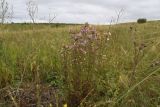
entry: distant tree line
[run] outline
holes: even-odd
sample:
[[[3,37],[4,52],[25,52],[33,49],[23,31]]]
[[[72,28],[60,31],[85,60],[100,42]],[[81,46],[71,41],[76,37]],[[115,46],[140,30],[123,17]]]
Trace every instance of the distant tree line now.
[[[146,23],[147,21],[147,19],[145,18],[139,18],[137,21],[137,23],[141,24],[142,23]]]

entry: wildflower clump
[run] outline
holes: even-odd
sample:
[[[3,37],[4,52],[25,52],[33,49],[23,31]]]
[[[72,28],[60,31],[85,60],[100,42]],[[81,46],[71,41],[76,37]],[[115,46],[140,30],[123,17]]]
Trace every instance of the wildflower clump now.
[[[96,72],[98,72],[101,66],[102,60],[101,60],[104,55],[103,55],[102,51],[105,46],[111,35],[111,33],[103,33],[101,36],[101,33],[97,32],[95,27],[91,26],[87,23],[83,26],[82,26],[80,31],[76,33],[74,31],[73,35],[71,32],[71,41],[69,45],[65,45],[63,48],[62,55],[63,60],[62,65],[63,65],[64,81],[67,89],[68,97],[67,99],[68,101],[69,106],[73,107],[78,106],[81,102],[90,92],[93,88],[95,81],[94,79],[96,75]],[[73,103],[72,104],[72,105],[69,104]]]

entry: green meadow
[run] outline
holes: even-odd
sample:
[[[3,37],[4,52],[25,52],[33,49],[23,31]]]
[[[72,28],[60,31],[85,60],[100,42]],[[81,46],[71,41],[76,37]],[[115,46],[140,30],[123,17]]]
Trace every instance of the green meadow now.
[[[0,101],[0,107],[159,107],[160,105],[160,21],[152,21],[143,24],[131,23],[112,25],[89,25],[97,31],[91,31],[78,35],[84,25],[70,25],[40,24],[8,24],[0,25]],[[94,39],[93,36],[97,36]]]

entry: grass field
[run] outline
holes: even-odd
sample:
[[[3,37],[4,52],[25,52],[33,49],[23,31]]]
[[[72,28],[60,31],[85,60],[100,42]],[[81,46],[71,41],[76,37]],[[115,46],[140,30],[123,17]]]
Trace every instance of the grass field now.
[[[60,107],[64,106],[73,107],[145,107],[160,107],[160,29],[160,21],[154,21],[142,24],[130,23],[108,26],[96,25],[98,26],[91,25],[97,29],[89,29],[89,31],[82,31],[82,25],[63,25],[59,26],[43,24],[39,24],[35,25],[27,24],[0,25],[0,103],[0,107],[9,107],[13,106],[18,107],[43,107]]]

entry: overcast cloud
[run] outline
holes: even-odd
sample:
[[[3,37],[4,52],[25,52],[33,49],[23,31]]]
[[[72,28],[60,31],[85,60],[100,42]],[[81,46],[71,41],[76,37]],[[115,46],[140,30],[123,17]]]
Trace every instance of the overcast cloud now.
[[[48,21],[48,17],[49,13],[52,15],[56,14],[56,19],[54,20],[55,22],[74,23],[82,23],[86,22],[98,24],[104,24],[109,23],[112,18],[116,18],[117,17],[117,13],[120,9],[124,8],[123,14],[120,18],[120,22],[136,21],[137,18],[141,18],[144,17],[150,20],[153,20],[160,19],[160,0],[34,0],[38,5],[38,14],[37,21],[42,22]],[[14,8],[14,19],[12,19],[16,22],[21,22],[28,21],[30,20],[26,9],[26,4],[27,0],[8,0],[10,4],[13,4]]]

